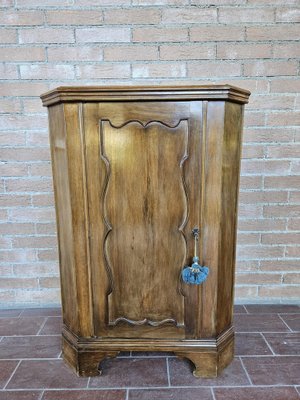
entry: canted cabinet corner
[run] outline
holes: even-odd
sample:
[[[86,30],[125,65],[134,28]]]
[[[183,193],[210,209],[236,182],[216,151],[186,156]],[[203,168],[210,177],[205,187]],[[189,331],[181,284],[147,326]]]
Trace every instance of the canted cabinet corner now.
[[[81,376],[93,376],[101,373],[100,362],[107,357],[114,357],[121,351],[173,351],[177,356],[189,358],[195,365],[194,375],[198,377],[214,377],[233,360],[233,336],[232,319],[237,211],[243,108],[250,95],[248,91],[227,85],[215,86],[180,87],[60,87],[41,96],[44,105],[48,107],[50,137],[57,220],[63,316],[63,358]],[[186,281],[183,269],[189,273]]]

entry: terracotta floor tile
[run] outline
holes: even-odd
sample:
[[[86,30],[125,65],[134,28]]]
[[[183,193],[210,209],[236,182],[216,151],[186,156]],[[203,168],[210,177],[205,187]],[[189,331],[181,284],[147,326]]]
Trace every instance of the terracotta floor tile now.
[[[42,391],[5,391],[1,392],[0,390],[0,400],[40,400],[40,398]]]
[[[85,378],[78,378],[72,370],[63,364],[63,360],[26,360],[21,362],[14,375],[8,385],[8,389],[25,389],[68,388],[85,388],[89,379]]]
[[[282,314],[280,315],[281,317],[286,323],[292,331],[299,331],[300,333],[300,313],[298,314],[290,315],[286,314]]]
[[[250,383],[242,366],[240,361],[236,359],[224,370],[218,378],[209,379],[207,378],[197,378],[193,376],[192,371],[191,363],[186,360],[177,359],[177,358],[169,359],[169,363],[171,383],[172,386],[232,386],[249,385]]]
[[[300,383],[300,357],[294,356],[274,356],[272,357],[255,357],[243,358],[243,362],[248,373],[254,385],[295,385]]]
[[[166,360],[163,358],[135,358],[130,358],[108,359],[102,363],[103,371],[103,375],[95,378],[91,378],[89,386],[93,388],[106,387],[139,387],[164,386],[168,385]]]
[[[257,314],[259,315],[253,314],[237,314],[234,318],[234,326],[236,332],[284,332],[289,330],[280,318],[275,314]]]
[[[45,391],[42,400],[126,400],[126,390],[89,390],[75,390],[49,391]]]
[[[214,388],[215,400],[234,400],[232,399],[240,400],[256,400],[260,399],[265,400],[300,400],[296,391],[293,387],[276,387],[258,388],[253,387],[249,388]]]
[[[33,316],[61,316],[61,309],[59,308],[33,308],[29,309],[25,309],[22,314],[22,317]]]
[[[265,333],[264,335],[267,341],[273,350],[275,354],[284,355],[300,355],[300,333],[294,332],[292,333]]]
[[[36,335],[44,322],[46,318],[42,317],[21,317],[19,318],[0,318],[0,336],[5,336],[26,335]]]
[[[234,305],[234,314],[242,314],[240,313],[244,314],[247,313],[245,307],[242,305]]]
[[[48,317],[44,326],[39,334],[42,335],[60,335],[62,330],[62,318],[53,316],[54,317]]]
[[[0,361],[0,389],[4,388],[6,384],[11,376],[15,369],[18,364],[18,361],[12,361],[8,360],[10,361]]]
[[[57,358],[61,351],[61,336],[23,336],[21,337],[4,337],[0,344],[0,358],[4,359],[45,358]]]
[[[260,333],[237,333],[235,337],[235,356],[248,355],[267,355],[272,353],[263,337],[262,337]]]
[[[253,313],[257,314],[262,313],[300,313],[300,307],[297,305],[291,305],[271,304],[254,304],[250,305],[245,305],[246,308],[249,313]]]
[[[128,400],[213,400],[212,394],[210,388],[191,388],[187,389],[177,388],[168,388],[166,389],[158,389],[136,390],[133,389],[129,391],[129,395]]]
[[[0,310],[0,315],[1,319],[3,317],[19,317],[21,313],[24,310],[20,309],[16,309],[8,310],[2,309],[4,310]]]

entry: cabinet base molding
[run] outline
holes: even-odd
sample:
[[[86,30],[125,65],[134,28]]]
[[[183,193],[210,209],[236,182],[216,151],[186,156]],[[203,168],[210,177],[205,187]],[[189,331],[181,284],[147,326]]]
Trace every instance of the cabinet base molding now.
[[[124,339],[122,338],[108,339],[96,337],[86,338],[79,337],[75,335],[66,327],[64,327],[62,336],[63,342],[63,359],[79,376],[86,377],[96,376],[102,374],[101,363],[104,359],[116,357],[122,351],[153,351],[174,352],[177,357],[189,359],[195,366],[193,373],[194,377],[209,378],[217,377],[224,368],[229,365],[233,358],[234,354],[234,332],[232,326],[216,338],[210,339],[200,339],[170,340],[158,339],[154,340],[138,339]]]

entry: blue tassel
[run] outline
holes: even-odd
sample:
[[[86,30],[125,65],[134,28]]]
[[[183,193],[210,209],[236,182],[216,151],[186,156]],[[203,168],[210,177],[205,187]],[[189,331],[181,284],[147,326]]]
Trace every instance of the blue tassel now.
[[[199,285],[206,280],[209,272],[209,268],[205,266],[200,266],[198,262],[199,258],[198,257],[194,257],[192,266],[186,266],[182,271],[182,278],[185,283],[190,284],[194,284]]]

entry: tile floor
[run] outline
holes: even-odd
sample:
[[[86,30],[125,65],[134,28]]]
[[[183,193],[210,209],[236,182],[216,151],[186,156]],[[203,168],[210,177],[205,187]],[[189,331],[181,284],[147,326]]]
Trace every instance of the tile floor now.
[[[105,361],[103,376],[92,378],[77,378],[74,373],[65,366],[61,358],[60,341],[60,331],[61,321],[60,310],[54,309],[0,310],[0,400],[170,400],[257,400],[293,400],[300,399],[300,307],[293,305],[237,305],[235,309],[236,355],[234,362],[216,379],[196,379],[191,373],[191,366],[188,361],[177,359],[172,354],[146,353],[125,353],[113,360]]]

